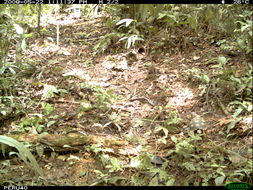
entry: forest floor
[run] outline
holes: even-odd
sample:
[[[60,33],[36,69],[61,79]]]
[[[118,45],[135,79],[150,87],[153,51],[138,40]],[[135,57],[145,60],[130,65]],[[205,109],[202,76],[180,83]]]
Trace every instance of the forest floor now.
[[[44,172],[47,180],[36,179],[27,167],[22,167],[22,177],[15,167],[11,169],[12,180],[23,185],[105,185],[106,181],[116,185],[125,185],[119,181],[123,179],[131,179],[135,171],[131,169],[131,160],[145,151],[153,155],[165,158],[169,150],[175,148],[174,138],[183,139],[187,137],[188,133],[186,129],[190,122],[192,111],[202,115],[206,122],[207,127],[200,143],[211,149],[207,142],[211,141],[217,145],[223,144],[228,149],[247,147],[252,140],[251,136],[230,141],[226,141],[220,131],[226,131],[226,127],[234,118],[224,114],[219,106],[213,104],[208,95],[202,95],[198,84],[187,71],[193,68],[197,68],[202,71],[208,73],[208,66],[201,64],[220,55],[219,48],[204,39],[199,41],[196,46],[186,43],[184,47],[178,47],[176,52],[171,53],[170,48],[165,48],[151,56],[152,46],[140,47],[134,49],[126,50],[122,53],[107,52],[94,56],[94,47],[101,38],[107,34],[107,30],[104,24],[106,17],[100,16],[89,20],[79,19],[71,21],[69,17],[62,18],[60,27],[60,39],[58,47],[55,40],[56,33],[47,34],[42,37],[29,41],[29,47],[26,51],[26,57],[38,63],[36,66],[41,74],[38,84],[38,76],[28,79],[24,79],[28,89],[33,93],[35,99],[42,96],[43,90],[42,84],[52,85],[60,89],[66,89],[68,93],[40,100],[54,105],[54,111],[49,115],[57,115],[57,122],[44,130],[50,134],[63,136],[72,133],[82,134],[93,137],[94,144],[88,150],[84,149],[80,151],[72,152],[51,153],[46,156],[38,157],[38,161]],[[112,158],[118,159],[127,167],[116,170],[117,166],[105,168],[99,153],[108,154]],[[175,180],[174,185],[180,185],[181,178],[186,177],[182,170],[172,167],[170,172]],[[41,112],[42,108],[31,108],[29,115]],[[244,131],[250,127],[246,124],[240,124],[240,130]],[[173,121],[167,129],[163,128],[163,122]],[[234,57],[231,62],[236,63],[240,57]],[[90,109],[87,100],[93,105],[98,105]],[[48,117],[48,122],[56,119]],[[104,171],[104,174],[98,172],[97,170]],[[118,179],[112,177],[119,175]]]

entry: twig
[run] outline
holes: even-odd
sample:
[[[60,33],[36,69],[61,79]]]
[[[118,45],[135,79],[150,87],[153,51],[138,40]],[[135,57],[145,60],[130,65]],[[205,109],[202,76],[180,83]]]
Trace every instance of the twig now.
[[[145,97],[134,97],[130,99],[130,101],[141,100],[146,100],[151,106],[155,106],[155,103],[154,103],[149,99]]]
[[[64,100],[52,100],[52,102],[57,103],[69,103],[76,104],[80,104],[80,102],[76,102]]]

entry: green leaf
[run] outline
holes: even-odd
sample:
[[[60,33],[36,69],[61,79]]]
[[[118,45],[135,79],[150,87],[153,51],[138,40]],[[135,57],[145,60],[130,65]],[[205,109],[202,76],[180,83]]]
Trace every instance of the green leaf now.
[[[241,31],[243,32],[248,28],[250,28],[252,24],[251,25],[247,24],[241,27]]]
[[[156,175],[155,178],[154,176],[150,182],[149,181],[149,186],[155,186],[159,185],[158,181],[158,177]]]
[[[240,108],[239,106],[233,114],[232,117],[235,118],[241,114],[244,109],[241,105]]]
[[[58,92],[62,94],[67,94],[68,92],[68,90],[64,89],[58,89]]]
[[[33,37],[34,33],[28,33],[30,34],[25,34],[21,37],[25,38],[29,38]]]
[[[161,19],[167,16],[167,13],[159,13],[157,19]]]
[[[171,140],[175,143],[177,143],[177,137],[175,136],[171,136]]]
[[[48,115],[51,113],[53,113],[51,112],[55,109],[54,108],[51,104],[43,102],[42,101],[41,105],[44,110],[45,114]]]
[[[174,21],[177,22],[177,19],[175,15],[170,15],[168,14],[166,15]]]
[[[44,98],[49,98],[54,96],[54,93],[58,93],[58,91],[56,87],[52,85],[50,85],[44,84],[43,97]]]
[[[227,59],[223,56],[218,57],[218,61],[217,59],[218,63],[219,63],[223,65],[225,65],[227,63]]]
[[[1,151],[3,155],[4,156],[5,156],[5,152],[6,146],[5,144],[0,143]]]
[[[153,4],[153,7],[155,10],[153,15],[151,16],[154,16],[156,18],[159,13],[163,10],[164,6],[164,4],[156,4],[155,8]]]
[[[247,108],[247,111],[250,112],[252,111],[253,107],[252,103],[250,101],[250,103]]]
[[[125,25],[126,27],[130,25],[130,23],[134,20],[132,19],[123,19],[121,20],[115,24],[118,25],[125,23]]]
[[[215,180],[215,184],[218,186],[222,185],[226,176],[219,176],[221,177],[217,177]]]
[[[196,171],[196,169],[193,163],[191,162],[186,162],[181,165],[186,167],[185,168],[189,171]]]
[[[42,145],[38,145],[37,147],[36,145],[36,151],[39,157],[42,157],[44,152],[44,147]]]
[[[173,186],[175,181],[175,180],[176,179],[172,178],[168,180],[165,185],[168,186]]]
[[[53,120],[51,122],[50,120],[47,124],[47,127],[49,127],[56,123],[57,122]]]
[[[234,120],[231,122],[229,124],[227,128],[227,133],[229,133],[231,129],[233,129],[235,126],[242,118],[237,118],[239,119]]]
[[[36,160],[29,150],[21,143],[10,137],[5,136],[1,135],[0,136],[0,143],[2,143],[15,148],[20,152],[16,154],[29,166],[32,166],[35,171],[36,172],[40,175],[43,176],[43,172],[39,166]],[[30,162],[27,161],[29,160]]]
[[[168,133],[169,133],[168,129],[162,126],[158,125],[159,126],[156,126],[155,130],[156,132],[163,131],[165,135],[166,139],[168,137]]]
[[[132,42],[132,38],[130,36],[127,41],[127,48],[128,50],[131,46]]]
[[[83,171],[82,170],[79,174],[80,177],[84,176],[88,173],[84,171]]]
[[[13,75],[16,74],[16,71],[11,67],[8,68],[9,70]]]
[[[40,125],[36,126],[36,129],[39,134],[43,132],[45,128],[45,126],[43,125]]]
[[[20,35],[24,33],[24,31],[22,27],[21,27],[17,24],[13,24],[14,27],[18,35],[19,34]]]
[[[230,76],[230,80],[239,84],[241,84],[241,80],[240,79],[233,76]]]
[[[85,99],[81,102],[81,107],[82,111],[86,112],[87,111],[91,110],[93,108],[91,103],[89,103],[91,102]]]
[[[0,74],[3,74],[5,71],[6,67],[4,66],[0,68]]]
[[[241,39],[237,39],[237,42],[241,49],[244,49],[246,45],[245,46],[245,41]]]
[[[207,76],[209,75],[202,75],[201,78],[204,82],[209,83],[210,81],[209,77]]]
[[[188,21],[192,29],[196,30],[197,28],[197,18],[195,16],[191,16],[189,17],[188,17],[187,21]]]
[[[21,43],[21,48],[23,51],[27,48],[27,44],[26,43],[25,38],[24,38]]]
[[[202,138],[197,134],[196,134],[192,131],[190,131],[189,133],[189,137],[190,136],[192,140],[201,140]]]
[[[123,37],[118,40],[121,41],[128,39],[128,37]]]

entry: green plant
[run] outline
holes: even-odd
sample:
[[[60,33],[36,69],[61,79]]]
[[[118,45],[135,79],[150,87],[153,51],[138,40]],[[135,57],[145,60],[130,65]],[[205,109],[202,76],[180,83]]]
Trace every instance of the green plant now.
[[[210,67],[214,69],[211,77],[206,74],[202,74],[198,69],[194,68],[186,71],[194,78],[200,82],[199,87],[200,91],[200,96],[211,97],[209,96],[215,97],[214,101],[217,103],[226,115],[231,115],[234,119],[227,126],[226,132],[228,137],[232,135],[231,130],[243,119],[243,115],[247,115],[252,113],[252,67],[249,63],[241,76],[238,76],[235,68],[226,66],[229,61],[225,56],[220,56],[207,61],[205,64],[212,62],[218,63]],[[209,102],[205,102],[208,104]],[[221,102],[225,102],[225,104]],[[207,101],[209,100],[206,98]]]
[[[108,109],[108,105],[112,104],[117,98],[118,97],[114,94],[114,90],[112,89],[105,90],[99,86],[94,85],[86,83],[83,83],[82,86],[82,88],[88,88],[92,90],[95,97],[96,97],[96,101],[95,108],[96,108],[100,109],[104,111]]]
[[[18,98],[11,96],[0,96],[0,126],[3,125],[4,125],[4,121],[6,121],[11,117],[16,117],[24,114],[24,107],[20,100]]]
[[[128,50],[130,47],[134,47],[135,43],[135,41],[139,41],[137,40],[142,41],[144,40],[136,35],[132,35],[130,36],[121,38],[119,41],[127,40],[127,41],[125,45],[125,46]]]
[[[68,92],[64,89],[57,89],[57,87],[55,87],[55,86],[42,83],[40,83],[44,86],[43,93],[42,97],[45,99],[50,98],[55,96],[55,94],[61,94],[63,93],[64,94]]]
[[[0,66],[0,75],[2,75],[6,72],[8,71],[12,74],[15,75],[16,73],[15,69],[19,69],[16,65],[9,63],[3,63],[1,68]]]
[[[51,85],[44,84],[43,97],[43,98],[47,99],[45,98],[50,98],[54,96],[56,92],[57,94],[58,92],[58,90],[55,86]]]
[[[163,9],[171,5],[166,6],[166,5],[159,4],[161,5],[151,4],[141,4],[139,5],[134,4],[130,5],[127,5],[123,7],[119,7],[119,11],[118,15],[119,15],[124,18],[131,18],[137,20],[141,22],[146,22],[149,18],[156,19],[158,15]]]
[[[122,29],[123,28],[122,32],[112,32],[107,34],[101,39],[99,41],[94,47],[94,54],[106,52],[104,51],[106,50],[111,46],[119,44],[120,41],[122,41],[126,40],[125,47],[128,49],[135,46],[136,41],[143,41],[143,39],[140,34],[140,33],[137,29],[137,21],[132,19],[122,19],[116,23],[117,27],[119,24],[118,30]],[[113,22],[108,19],[107,24],[108,26],[112,25]]]
[[[168,169],[168,163],[167,161],[162,164],[161,167],[157,168],[156,166],[152,165],[151,160],[152,155],[143,150],[139,155],[139,156],[132,158],[129,167],[131,167],[135,171],[133,175],[131,176],[131,180],[130,184],[140,186],[140,185],[159,186],[164,185],[169,186],[174,185],[175,179],[173,175],[169,174]]]
[[[96,86],[95,85],[93,89],[94,91],[94,95],[96,96],[97,104],[96,106],[95,104],[95,107],[101,109],[103,111],[107,110],[109,108],[108,105],[112,104],[117,98],[115,94],[114,95],[114,91],[113,89],[105,90],[100,87]]]
[[[172,27],[178,26],[182,24],[188,24],[187,20],[188,15],[180,11],[181,8],[179,6],[175,5],[171,5],[171,9],[169,10],[165,10],[159,13],[157,19],[157,20],[161,22],[166,23],[167,26]]]
[[[21,159],[29,166],[33,168],[35,172],[41,176],[43,176],[43,172],[39,166],[36,160],[29,150],[21,143],[12,138],[5,136],[0,135],[0,142],[2,153],[5,154],[5,149],[3,145],[4,144],[5,144],[12,147],[16,148],[18,151],[18,153],[14,153]]]
[[[92,84],[88,82],[89,83],[82,83],[81,85],[81,89],[86,89],[87,93],[83,95],[85,96],[84,97],[81,103],[79,108],[79,112],[78,117],[80,117],[84,115],[87,111],[89,111],[94,108],[102,111],[106,111],[111,108],[110,107],[109,105],[113,104],[113,103],[117,98],[118,97],[114,94],[114,90],[112,89],[106,90],[98,86]],[[90,101],[90,97],[92,96],[91,100]]]
[[[100,180],[98,181],[93,184],[92,185],[92,186],[95,185],[99,184],[104,182],[104,183],[108,184],[119,185],[116,183],[120,180],[121,181],[125,179],[126,178],[124,178],[117,176],[113,176],[110,174],[106,174],[99,170],[94,170],[95,174],[96,172],[97,178]]]
[[[202,185],[204,186],[212,184],[219,185],[223,185],[227,182],[233,179],[233,181],[236,177],[238,181],[245,181],[245,176],[249,179],[252,174],[252,166],[248,165],[253,162],[249,159],[240,159],[239,163],[230,163],[227,159],[231,160],[230,155],[230,151],[217,142],[211,141],[207,142],[204,135],[195,134],[191,131],[190,131],[187,138],[172,136],[171,139],[175,144],[175,148],[168,151],[167,156],[168,154],[167,162],[171,163],[171,162],[175,161],[174,166],[183,172],[186,177],[179,184],[186,185]]]
[[[51,112],[55,109],[54,108],[51,104],[42,102],[41,104],[42,108],[43,109],[44,109],[45,114],[48,115],[51,113],[53,113]]]
[[[237,35],[237,43],[240,49],[244,51],[247,55],[248,54],[252,53],[253,50],[252,49],[253,38],[252,33],[253,28],[252,23],[252,19],[249,18],[252,18],[252,12],[250,11],[245,10],[243,14],[245,15],[241,15],[243,18],[243,20],[241,21],[237,21],[236,23],[240,24],[240,26],[239,28],[235,30],[235,32]],[[245,19],[246,16],[246,18],[248,20],[244,20]]]
[[[205,74],[199,70],[195,68],[190,69],[185,72],[189,73],[190,78],[193,78],[201,83],[199,87],[201,91],[200,95],[210,96],[210,95],[215,97],[225,113],[228,114],[226,106],[222,105],[220,99],[222,98],[228,102],[227,106],[232,113],[234,117],[235,117],[243,113],[250,113],[252,110],[252,104],[249,102],[252,101],[252,90],[251,92],[252,84],[252,66],[249,64],[247,65],[248,69],[245,68],[244,73],[239,77],[235,75],[237,75],[235,67],[228,67],[226,66],[229,61],[230,60],[223,56],[220,56],[215,58],[211,59],[204,63],[205,64],[212,62],[218,63],[210,67],[213,69],[212,76]]]
[[[161,113],[165,114],[165,116],[164,120],[160,121],[156,121],[160,123],[162,122],[162,124],[156,124],[155,127],[155,132],[157,132],[161,131],[164,133],[164,137],[158,140],[158,142],[160,141],[166,144],[166,138],[167,138],[169,133],[174,132],[176,131],[177,127],[181,124],[183,120],[179,117],[179,114],[177,110],[172,105],[168,104],[164,107],[158,107],[159,112],[158,113],[151,122],[152,124],[154,121],[154,124]]]
[[[92,109],[93,107],[90,101],[86,99],[83,99],[81,103],[79,111],[78,116],[79,117],[83,116],[85,113],[86,112]]]
[[[143,39],[142,38],[137,35],[139,35],[139,31],[136,28],[136,21],[132,19],[124,19],[120,20],[117,24],[116,22],[116,25],[120,25],[119,28],[123,27],[124,25],[127,29],[128,26],[129,29],[127,34],[123,34],[123,36],[119,41],[127,40],[125,46],[128,50],[130,47],[134,47],[136,41],[143,41]],[[133,24],[133,26],[129,27],[132,22]]]
[[[110,173],[120,171],[124,170],[123,169],[123,167],[119,160],[115,158],[110,158],[109,160],[109,164],[104,167],[110,170],[109,171]]]
[[[166,127],[169,127],[173,125],[177,125],[181,124],[182,120],[179,116],[178,110],[174,108],[173,107],[172,105],[168,104],[165,106],[165,110],[168,110],[167,113],[168,111],[167,116],[167,120],[165,121]]]
[[[19,130],[24,131],[28,131],[32,128],[33,128],[40,131],[46,127],[43,125],[44,121],[43,116],[42,114],[34,114],[34,116],[25,119],[20,123],[18,125]]]
[[[97,44],[93,47],[94,52],[93,54],[95,55],[99,53],[103,53],[108,49],[110,48],[108,47],[115,45],[120,37],[121,35],[121,34],[113,32],[111,33],[107,33],[104,37],[99,40]]]
[[[50,116],[48,118],[46,117],[42,114],[33,114],[32,117],[26,118],[25,118],[18,124],[17,125],[19,130],[22,131],[26,131],[35,130],[39,133],[41,133],[47,128],[51,126],[57,122],[55,119],[56,118],[59,116]],[[48,116],[50,111],[51,114],[51,110],[53,110],[50,105],[48,105],[49,106],[48,108],[44,108],[47,115],[48,112]],[[49,120],[49,118],[52,119],[54,120]]]
[[[121,114],[117,114],[116,112],[113,112],[107,115],[109,120],[110,120],[110,122],[104,125],[106,126],[110,125],[112,123],[117,127],[119,132],[121,131],[120,123],[121,121]]]

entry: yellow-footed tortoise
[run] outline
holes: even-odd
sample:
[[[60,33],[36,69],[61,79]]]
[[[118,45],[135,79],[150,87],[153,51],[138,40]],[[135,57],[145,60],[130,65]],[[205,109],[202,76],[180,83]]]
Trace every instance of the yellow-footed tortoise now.
[[[192,131],[197,131],[198,133],[205,129],[206,128],[206,124],[204,119],[199,115],[194,112],[192,114],[193,117],[188,127],[186,128]]]

